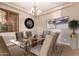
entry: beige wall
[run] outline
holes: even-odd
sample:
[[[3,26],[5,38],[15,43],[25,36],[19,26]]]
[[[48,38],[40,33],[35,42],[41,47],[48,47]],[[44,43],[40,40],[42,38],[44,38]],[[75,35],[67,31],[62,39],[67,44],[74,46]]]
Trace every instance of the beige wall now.
[[[15,9],[17,8],[13,8],[4,4],[0,4],[0,8],[2,8],[13,11],[17,13],[19,13],[19,31],[25,31],[30,30],[26,28],[24,24],[25,19],[28,17],[30,17],[34,19],[32,16],[31,16],[26,12],[19,10],[17,9],[19,8]],[[32,30],[33,30],[33,29],[32,28]]]
[[[68,16],[72,19],[75,18],[73,19],[78,19],[79,17],[79,3],[73,3],[73,6],[64,8],[64,9],[57,10],[53,12],[49,13],[45,15],[39,16],[35,19],[34,19],[35,25],[35,26],[32,30],[31,28],[32,31],[37,29],[37,33],[41,34],[43,30],[46,30],[47,28],[47,21],[52,19],[55,18],[63,16]],[[19,13],[19,31],[24,31],[29,30],[25,27],[24,22],[27,17],[29,17],[33,18],[33,17],[28,14],[25,12],[21,11],[17,9],[15,9],[6,5],[4,5],[0,4],[0,7],[6,9]]]
[[[19,10],[17,9],[19,8],[15,9],[17,8],[13,8],[9,6],[4,4],[0,4],[0,8],[1,8],[13,11],[17,13],[19,13],[19,31],[23,31],[24,32],[29,30],[30,32],[30,30],[25,27],[24,22],[27,17],[29,17],[33,18],[34,21],[34,18],[27,13],[23,11]],[[15,33],[13,32],[3,32],[5,33],[0,33],[0,36],[3,36],[5,40],[9,45],[10,43],[10,39],[16,39]],[[31,28],[31,31],[35,32],[34,29],[35,31],[35,26],[32,30]]]
[[[47,21],[52,19],[55,18],[63,16],[69,16],[71,20],[72,19],[79,19],[79,3],[73,3],[72,6],[67,7],[62,9],[57,10],[48,14],[36,17],[35,19],[31,16],[25,12],[19,10],[14,8],[10,7],[9,6],[0,4],[0,8],[2,8],[13,11],[19,13],[19,31],[23,31],[24,32],[28,30],[25,26],[24,23],[25,19],[28,17],[32,17],[34,19],[35,25],[33,29],[31,29],[34,33],[41,34],[42,34],[42,31],[45,30],[50,30],[48,29],[47,28]],[[0,33],[0,35],[5,35],[5,33]],[[7,35],[7,34],[6,33],[6,35]],[[10,35],[11,35],[11,34],[10,33]],[[12,35],[13,35],[13,34],[12,33]]]
[[[36,18],[37,22],[37,33],[40,34],[41,34],[43,30],[47,30],[47,21],[49,20],[53,20],[54,18],[61,17],[61,10],[59,10],[54,12],[53,12],[49,14],[43,15]]]
[[[37,22],[36,25],[37,23],[37,33],[41,34],[43,30],[47,30],[45,29],[50,30],[48,29],[47,28],[47,21],[52,19],[53,21],[53,18],[57,18],[63,16],[69,16],[70,19],[69,20],[75,19],[79,20],[79,3],[72,3],[72,5],[61,9],[55,11],[45,15],[40,16],[36,18]]]
[[[69,16],[71,20],[72,19],[76,19],[79,20],[79,3],[72,3],[74,4],[70,7],[69,7],[62,9],[62,16]]]

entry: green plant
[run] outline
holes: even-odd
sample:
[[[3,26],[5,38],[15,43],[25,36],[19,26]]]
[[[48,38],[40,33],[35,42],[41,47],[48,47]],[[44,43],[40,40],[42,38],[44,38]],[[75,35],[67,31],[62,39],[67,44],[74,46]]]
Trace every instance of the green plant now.
[[[69,25],[69,28],[73,30],[73,34],[75,34],[75,30],[77,30],[79,26],[79,24],[78,20],[72,20],[71,22],[70,20],[68,27]]]

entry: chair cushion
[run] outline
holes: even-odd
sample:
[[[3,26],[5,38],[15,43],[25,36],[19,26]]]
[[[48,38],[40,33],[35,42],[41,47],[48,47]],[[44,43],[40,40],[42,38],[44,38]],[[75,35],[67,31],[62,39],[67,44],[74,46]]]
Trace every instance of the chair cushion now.
[[[33,54],[39,55],[42,47],[42,45],[38,45],[30,49],[30,52],[35,53]]]

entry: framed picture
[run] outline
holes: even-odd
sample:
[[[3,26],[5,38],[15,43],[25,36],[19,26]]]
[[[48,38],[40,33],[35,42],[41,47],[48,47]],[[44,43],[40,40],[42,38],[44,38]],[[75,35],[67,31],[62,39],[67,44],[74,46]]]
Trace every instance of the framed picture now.
[[[53,19],[47,21],[47,28],[51,29],[60,28],[64,28],[68,26],[68,24],[69,16],[64,16],[62,17],[61,17]]]
[[[49,20],[47,23],[47,28],[52,29],[56,28],[55,27],[55,21],[53,20]]]
[[[19,14],[11,11],[0,8],[0,32],[14,32],[19,30]]]

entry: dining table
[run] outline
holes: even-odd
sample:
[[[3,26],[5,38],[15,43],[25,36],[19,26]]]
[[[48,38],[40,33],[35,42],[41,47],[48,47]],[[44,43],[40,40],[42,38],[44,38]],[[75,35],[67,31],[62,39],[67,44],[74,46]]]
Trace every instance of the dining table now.
[[[42,44],[45,38],[39,37],[41,38],[28,37],[30,38],[26,38],[22,40],[25,42],[26,42],[26,47],[26,51],[28,48],[27,47],[30,46],[36,46],[38,44]]]
[[[34,46],[38,44],[44,43],[43,42],[45,38],[39,37],[41,38],[28,37],[30,38],[23,38],[23,40],[22,40],[25,44],[25,50],[28,51],[29,47]],[[21,47],[20,42],[15,40],[11,40],[9,41],[15,44],[20,47]]]

